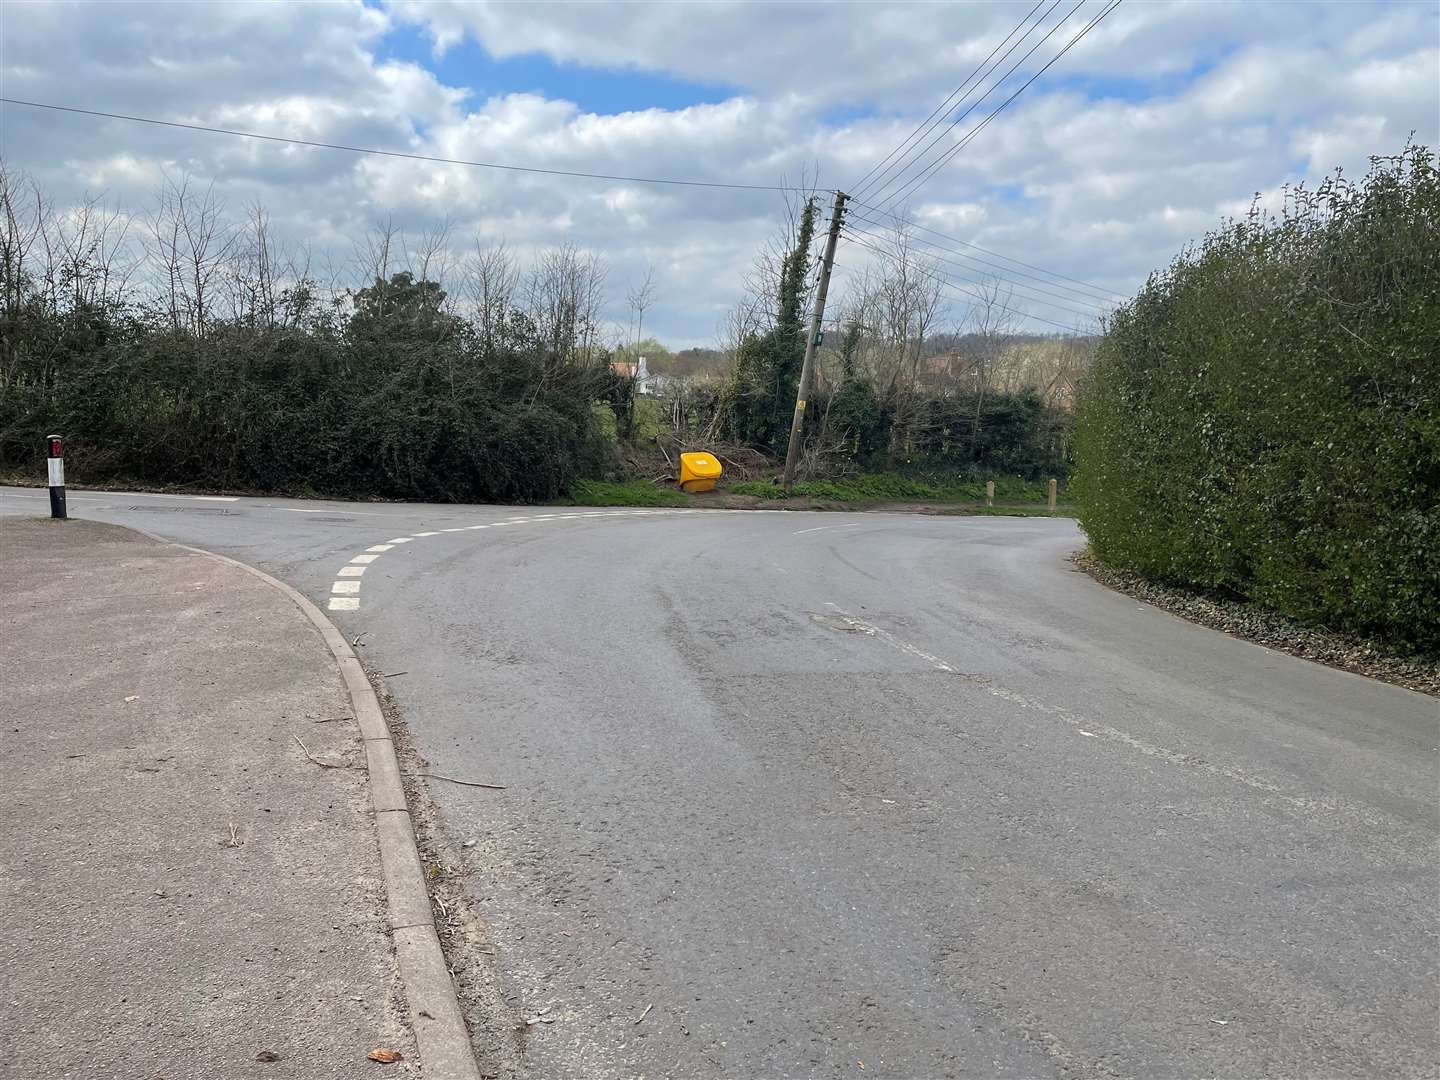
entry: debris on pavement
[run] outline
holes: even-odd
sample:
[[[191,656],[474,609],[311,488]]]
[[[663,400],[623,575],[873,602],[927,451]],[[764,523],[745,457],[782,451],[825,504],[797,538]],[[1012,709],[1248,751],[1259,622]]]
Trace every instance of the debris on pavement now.
[[[319,767],[331,769],[357,769],[361,767],[338,763],[326,762],[315,757],[310,751],[304,742],[299,737],[292,734],[292,738],[300,747],[310,761]]]

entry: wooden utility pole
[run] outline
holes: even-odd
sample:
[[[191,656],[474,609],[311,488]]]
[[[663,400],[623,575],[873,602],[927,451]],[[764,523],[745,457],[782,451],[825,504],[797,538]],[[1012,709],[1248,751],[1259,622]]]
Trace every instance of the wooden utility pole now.
[[[823,256],[814,309],[799,382],[783,477],[783,488],[788,491],[792,485],[801,447],[804,416],[808,397],[813,387],[815,354],[822,338],[821,328],[835,252],[839,236],[846,194],[836,191],[826,245]]]

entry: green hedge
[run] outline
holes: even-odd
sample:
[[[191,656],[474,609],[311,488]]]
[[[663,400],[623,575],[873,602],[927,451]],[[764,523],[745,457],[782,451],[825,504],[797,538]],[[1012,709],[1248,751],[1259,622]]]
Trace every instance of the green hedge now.
[[[1400,157],[1379,159],[1358,186],[1336,177],[1314,191],[1291,191],[1282,217],[1251,216],[1213,232],[1156,276],[1112,320],[1078,403],[1076,492],[1080,521],[1098,558],[1159,581],[1232,593],[1313,623],[1377,636],[1420,651],[1440,651],[1440,207],[1440,181],[1431,151],[1412,145]]]
[[[0,322],[0,470],[44,476],[44,436],[53,431],[65,435],[69,478],[75,483],[143,483],[264,492],[447,501],[540,502],[563,496],[581,478],[603,475],[614,459],[601,433],[593,404],[608,391],[609,366],[550,355],[529,320],[514,312],[492,340],[483,340],[466,321],[447,313],[439,287],[401,274],[359,292],[348,314],[318,309],[301,326],[262,328],[218,321],[203,336],[171,330],[152,314],[126,306],[55,311],[34,300]]]

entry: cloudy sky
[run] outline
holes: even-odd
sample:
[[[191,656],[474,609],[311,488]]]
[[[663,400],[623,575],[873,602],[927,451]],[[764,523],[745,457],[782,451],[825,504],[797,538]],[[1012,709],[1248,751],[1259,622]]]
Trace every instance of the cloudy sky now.
[[[1015,272],[1016,301],[1043,331],[1093,309],[1071,278],[1124,295],[1187,242],[1261,193],[1341,167],[1358,176],[1370,155],[1398,153],[1409,137],[1440,144],[1440,3],[1124,2],[927,180],[899,198],[920,164],[893,186],[857,183],[985,63],[1014,30],[1038,24],[959,107],[968,108],[1018,61],[1015,72],[952,129],[947,117],[927,162],[973,128],[1103,9],[1103,1],[923,4],[330,2],[326,3],[6,3],[0,6],[0,61],[5,97],[327,142],[540,168],[766,186],[812,177],[926,226],[961,319],[965,287],[997,263]],[[502,239],[521,252],[570,240],[607,260],[612,319],[625,323],[624,291],[654,266],[658,294],[646,325],[673,347],[708,343],[741,290],[746,269],[784,210],[782,193],[568,178],[365,156],[3,106],[0,150],[8,167],[27,171],[62,203],[93,192],[130,211],[144,212],[164,174],[211,182],[235,212],[258,199],[285,235],[339,260],[368,227],[387,219],[415,232],[448,218],[463,244]],[[842,241],[836,290],[871,257],[861,245]],[[962,245],[962,241],[1031,265],[1028,269]]]

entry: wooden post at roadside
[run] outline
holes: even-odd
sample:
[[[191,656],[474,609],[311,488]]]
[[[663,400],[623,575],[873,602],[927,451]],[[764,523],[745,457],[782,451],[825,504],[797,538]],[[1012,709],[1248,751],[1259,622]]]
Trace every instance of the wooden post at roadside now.
[[[797,388],[797,395],[782,481],[784,491],[789,492],[793,483],[802,440],[804,415],[808,397],[813,385],[816,350],[821,343],[823,317],[836,248],[842,224],[846,194],[836,190],[831,219],[816,292],[810,332],[807,341]]]
[[[995,482],[992,479],[986,483],[986,503],[987,507],[994,507]]]
[[[1058,481],[1054,478],[1050,478],[1047,483],[1047,497],[1048,511],[1052,516],[1056,511]]]

